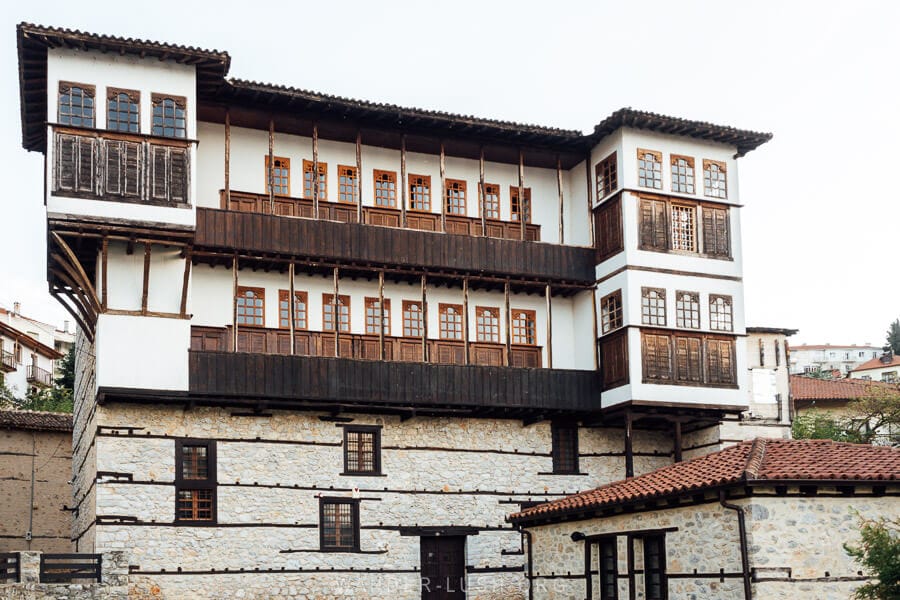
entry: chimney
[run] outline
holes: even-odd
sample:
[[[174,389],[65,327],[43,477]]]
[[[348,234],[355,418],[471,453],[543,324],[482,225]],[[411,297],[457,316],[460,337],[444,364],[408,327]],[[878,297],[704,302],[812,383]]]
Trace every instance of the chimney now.
[[[69,333],[69,324],[70,324],[69,320],[64,320],[63,323],[63,332],[68,333]]]
[[[13,303],[13,312],[14,316],[19,316],[21,312],[21,304],[18,300]]]
[[[893,352],[889,347],[885,349],[883,354],[880,358],[880,362],[886,365],[890,365],[893,361]]]

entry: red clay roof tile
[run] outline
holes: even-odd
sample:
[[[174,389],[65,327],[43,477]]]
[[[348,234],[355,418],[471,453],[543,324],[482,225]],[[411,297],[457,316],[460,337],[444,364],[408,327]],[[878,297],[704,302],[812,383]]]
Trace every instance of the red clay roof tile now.
[[[828,400],[850,400],[867,397],[888,391],[900,392],[900,386],[874,381],[859,379],[819,379],[795,375],[791,375],[790,380],[791,392],[795,401]]]

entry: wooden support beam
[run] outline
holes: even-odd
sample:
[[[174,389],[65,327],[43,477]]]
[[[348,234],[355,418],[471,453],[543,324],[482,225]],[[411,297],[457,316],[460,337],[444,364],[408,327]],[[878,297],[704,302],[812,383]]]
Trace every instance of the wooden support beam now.
[[[101,304],[93,285],[75,254],[66,242],[55,232],[51,232],[51,237],[71,263],[71,267],[79,276],[75,279],[80,282],[96,312],[100,311]]]
[[[421,274],[421,288],[422,340],[422,361],[428,363],[428,356],[427,333],[428,326],[427,297],[427,287],[426,274]]]
[[[318,126],[316,121],[313,122],[312,137],[313,167],[312,182],[314,218],[319,219],[319,183],[318,160]]]
[[[181,295],[180,312],[180,317],[186,317],[187,302],[192,262],[192,247],[188,246],[185,250],[184,254],[185,266],[183,277],[182,291]]]
[[[505,317],[506,325],[505,329],[506,333],[505,346],[506,344],[505,359],[505,366],[510,366],[511,362],[511,321],[510,298],[510,283],[507,279],[504,284],[504,295]]]
[[[150,264],[152,244],[146,242],[144,245],[145,250],[144,254],[142,286],[141,309],[142,315],[147,313],[149,289]]]
[[[59,285],[60,291],[68,296],[72,302],[83,316],[84,320],[87,324],[92,326],[96,321],[97,312],[93,308],[82,287],[71,278],[70,274],[53,267],[51,267],[50,272],[70,288],[67,290]]]
[[[564,203],[563,180],[561,161],[559,155],[557,155],[556,167],[557,173],[558,199],[558,217],[559,215],[558,231],[559,243],[564,244]]]
[[[593,320],[592,318],[593,335],[592,340],[593,344],[594,364],[594,370],[599,370],[599,351],[598,328],[598,318],[597,305],[596,288],[593,288],[591,292],[591,297]]]
[[[440,174],[441,196],[440,195],[441,211],[441,231],[446,233],[446,199],[447,195],[445,171],[445,152],[443,140],[440,144],[440,158],[439,162]]]
[[[230,175],[231,133],[230,109],[226,109],[225,118],[225,136],[224,159],[224,177],[225,199],[226,205],[222,208],[230,209],[231,192],[230,185]]]
[[[470,364],[470,352],[469,329],[469,286],[468,277],[463,278],[463,326],[464,348],[465,357],[463,363],[467,365]]]
[[[363,223],[362,194],[362,189],[361,185],[362,179],[362,164],[361,141],[361,132],[358,128],[356,139],[356,192],[357,214],[357,223]]]
[[[334,327],[335,357],[340,357],[340,350],[339,346],[340,338],[339,285],[339,267],[333,267],[333,296],[332,315]]]
[[[553,368],[552,341],[552,314],[551,291],[551,287],[548,282],[545,289],[546,311],[546,337],[547,359],[547,368]]]
[[[401,138],[401,227],[407,227],[407,215],[406,217],[408,187],[407,182],[406,159],[406,134],[404,133]]]
[[[270,206],[270,213],[275,214],[274,205],[274,119],[270,118],[269,122],[268,145],[268,162],[267,175],[268,191]]]
[[[587,213],[590,236],[590,247],[596,248],[596,243],[593,213],[592,184],[591,169],[591,155],[588,151],[585,158],[586,180],[587,192],[586,196],[587,200]]]
[[[232,260],[233,291],[232,296],[232,302],[233,306],[232,315],[232,331],[233,335],[232,344],[232,351],[237,351],[238,343],[238,330],[237,307],[238,281],[238,258],[236,254]]]
[[[379,278],[379,355],[380,360],[385,360],[384,328],[384,317],[385,313],[384,308],[384,271],[382,270],[378,272]]]
[[[518,214],[520,229],[520,238],[523,242],[526,238],[526,206],[524,188],[524,151],[520,149],[519,152],[518,177],[518,204],[519,214]]]
[[[64,308],[73,318],[80,327],[87,338],[93,343],[94,339],[94,333],[92,327],[89,327],[78,310],[77,310],[62,298],[64,293],[61,289],[54,289],[49,292]]]
[[[673,424],[674,432],[674,449],[673,453],[674,457],[674,462],[682,462],[683,458],[682,453],[683,448],[681,420],[676,420]]]
[[[486,195],[485,191],[484,158],[484,149],[482,145],[480,149],[479,158],[479,207],[481,223],[481,235],[486,237],[486,216],[485,203]]]
[[[634,476],[633,451],[633,417],[630,410],[626,410],[624,415],[625,421],[625,449],[625,464],[626,478],[630,478]]]
[[[102,311],[106,311],[108,307],[108,240],[105,236],[101,242],[101,307]]]
[[[295,304],[296,300],[295,295],[295,265],[292,261],[288,266],[289,286],[289,302],[288,300],[289,323],[290,354],[295,355]],[[307,301],[306,314],[308,320],[308,296]]]

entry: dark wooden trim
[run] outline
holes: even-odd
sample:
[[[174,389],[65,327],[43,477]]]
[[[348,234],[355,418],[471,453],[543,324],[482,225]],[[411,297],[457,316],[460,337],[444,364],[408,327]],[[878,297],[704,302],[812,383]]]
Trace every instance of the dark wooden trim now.
[[[381,438],[382,426],[378,425],[342,425],[343,433],[343,444],[344,468],[342,475],[350,475],[379,476],[383,475],[382,470],[381,449]],[[373,435],[372,460],[373,468],[371,471],[351,470],[348,467],[349,460],[347,439],[348,433],[367,433]]]
[[[218,500],[217,495],[217,466],[216,441],[208,439],[186,438],[175,438],[175,476],[174,480],[175,492],[175,502],[173,522],[178,525],[189,526],[218,526],[217,511]],[[178,516],[178,492],[182,489],[198,490],[196,489],[210,490],[212,495],[211,506],[211,520],[203,520],[183,519]],[[207,477],[203,480],[183,478],[182,459],[184,446],[205,446],[207,450]]]
[[[151,254],[152,244],[146,242],[144,245],[145,252],[144,253],[142,286],[141,307],[141,314],[146,315],[148,307],[149,285]]]
[[[360,527],[359,508],[360,498],[355,498],[328,496],[322,496],[319,500],[319,516],[320,550],[332,552],[360,552]],[[349,504],[351,511],[351,517],[354,533],[353,545],[350,547],[336,547],[328,545],[325,540],[324,521],[324,508],[326,504]]]
[[[665,274],[721,280],[740,282],[744,280],[742,277],[722,275],[672,269],[667,269],[634,265],[625,265],[595,280],[598,285],[621,273],[629,270]]]

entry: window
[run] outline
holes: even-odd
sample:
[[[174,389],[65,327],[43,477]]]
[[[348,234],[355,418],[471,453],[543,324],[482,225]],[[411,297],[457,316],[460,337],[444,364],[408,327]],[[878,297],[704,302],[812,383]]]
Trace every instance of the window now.
[[[17,339],[14,343],[14,350],[15,360],[17,364],[23,364],[23,358],[22,345]]]
[[[152,124],[151,133],[155,136],[186,138],[186,99],[181,97],[152,94]]]
[[[511,210],[511,217],[512,221],[518,222],[520,213],[519,190],[517,186],[510,186]],[[524,194],[524,219],[526,223],[531,223],[531,188],[523,188]]]
[[[431,177],[423,175],[409,175],[409,192],[410,203],[409,208],[412,210],[429,211],[431,206],[430,200],[431,186]]]
[[[621,290],[617,290],[601,299],[601,314],[602,334],[608,333],[623,326],[623,310],[621,294]]]
[[[703,338],[699,335],[679,335],[673,337],[675,365],[675,372],[674,377],[675,381],[693,384],[703,383],[703,363],[702,352]]]
[[[95,87],[74,83],[68,83],[60,82],[59,87],[58,114],[59,124],[83,127],[94,127],[94,105]]]
[[[359,551],[359,500],[345,498],[323,497],[320,501],[320,549],[324,551]]]
[[[682,328],[699,329],[700,325],[699,293],[694,292],[690,292],[678,291],[676,294],[676,327]]]
[[[358,176],[356,167],[350,166],[338,165],[339,189],[338,201],[346,203],[356,203],[358,188]]]
[[[721,331],[733,331],[732,300],[731,296],[719,295],[710,294],[709,299],[710,321],[710,329]]]
[[[615,537],[601,538],[597,543],[599,554],[600,600],[618,600],[618,567],[617,542]]]
[[[462,305],[448,304],[441,303],[439,306],[439,335],[440,339],[455,340],[463,340]]]
[[[345,426],[344,431],[344,468],[345,474],[381,474],[380,455],[380,440],[381,428],[376,426]]]
[[[379,330],[378,325],[382,318],[380,304],[378,298],[366,298],[365,299],[365,333],[379,335]],[[384,299],[384,311],[382,327],[384,335],[390,335],[390,299]]]
[[[736,383],[734,359],[735,355],[734,340],[714,338],[706,338],[706,360],[705,360],[707,383],[712,384],[732,385]]]
[[[888,383],[898,383],[898,371],[886,371],[881,374],[881,381]]]
[[[578,473],[578,430],[577,425],[565,423],[553,423],[551,426],[552,446],[551,453],[554,473]]]
[[[445,180],[446,190],[446,214],[462,215],[466,215],[466,182],[461,180],[451,179]]]
[[[764,342],[761,338],[758,340],[759,358],[759,366],[764,368],[765,364],[765,347]]]
[[[396,207],[397,201],[397,177],[396,172],[375,170],[374,175],[375,206]]]
[[[290,159],[282,157],[272,157],[273,165],[271,174],[272,176],[271,183],[274,194],[288,196],[290,195]],[[265,158],[266,178],[266,188],[268,191],[269,181],[269,157],[267,154]]]
[[[726,258],[730,256],[730,252],[728,212],[727,208],[702,205],[703,254],[707,255]]]
[[[415,301],[403,300],[403,337],[421,337],[424,333],[422,307],[420,301]]]
[[[677,204],[671,205],[671,248],[674,250],[681,250],[691,252],[696,251],[695,217],[696,207]]]
[[[781,348],[778,342],[778,340],[774,340],[773,343],[774,347],[775,363],[776,367],[780,366],[781,362]]]
[[[176,522],[216,522],[216,464],[215,441],[203,440],[177,439],[176,444],[176,468],[175,479],[176,497],[175,518]]]
[[[517,309],[512,309],[512,343],[524,345],[536,345],[536,312],[533,310]]]
[[[616,153],[614,152],[597,164],[595,168],[596,182],[596,201],[598,202],[610,194],[618,188],[617,175],[617,160]]]
[[[723,199],[727,199],[726,170],[726,164],[722,162],[704,159],[703,164],[704,188],[704,195],[708,197]]]
[[[621,199],[617,197],[604,203],[594,210],[594,214],[596,237],[596,258],[598,263],[624,250],[621,205]]]
[[[599,342],[600,358],[600,365],[602,381],[602,390],[604,391],[627,384],[629,380],[628,365],[628,338],[626,330],[621,330],[605,337]]]
[[[236,321],[238,325],[264,326],[265,322],[265,313],[264,309],[265,301],[265,293],[263,288],[255,287],[238,287],[236,302]]]
[[[643,380],[650,382],[668,382],[672,380],[672,359],[670,343],[671,335],[667,334],[641,331]]]
[[[668,599],[666,575],[666,559],[664,535],[653,535],[645,537],[643,541],[645,592],[645,600],[664,600]]]
[[[662,189],[662,170],[661,165],[662,155],[660,152],[638,149],[638,186],[656,189]]]
[[[494,219],[500,219],[500,186],[496,184],[485,183],[484,187],[483,202],[483,209],[485,218]]]
[[[804,373],[810,374],[811,373],[817,373],[821,370],[819,365],[805,365],[804,368]]]
[[[642,287],[642,301],[641,306],[642,324],[662,326],[666,326],[666,294],[665,289]]]
[[[107,93],[107,122],[106,126],[108,130],[134,133],[138,133],[140,128],[139,119],[139,103],[140,95],[137,91],[108,88]]]
[[[335,331],[335,304],[338,308],[337,313],[341,332],[348,332],[350,328],[350,298],[346,295],[339,295],[336,304],[334,294],[323,294],[323,331]]]
[[[327,198],[327,163],[317,162],[318,174],[317,189],[314,185],[313,174],[313,161],[303,160],[303,188],[304,198],[313,199],[315,195],[319,199],[323,199]]]
[[[680,193],[695,194],[694,159],[689,157],[673,155],[671,157],[671,191]]]
[[[307,309],[308,311],[307,293],[300,291],[294,291],[294,298],[293,315],[294,321],[294,329],[298,329],[303,330],[307,329]],[[289,290],[279,290],[279,327],[285,329],[290,329],[290,323]]]
[[[480,342],[499,342],[500,338],[499,329],[499,308],[487,307],[476,307],[476,340]]]

